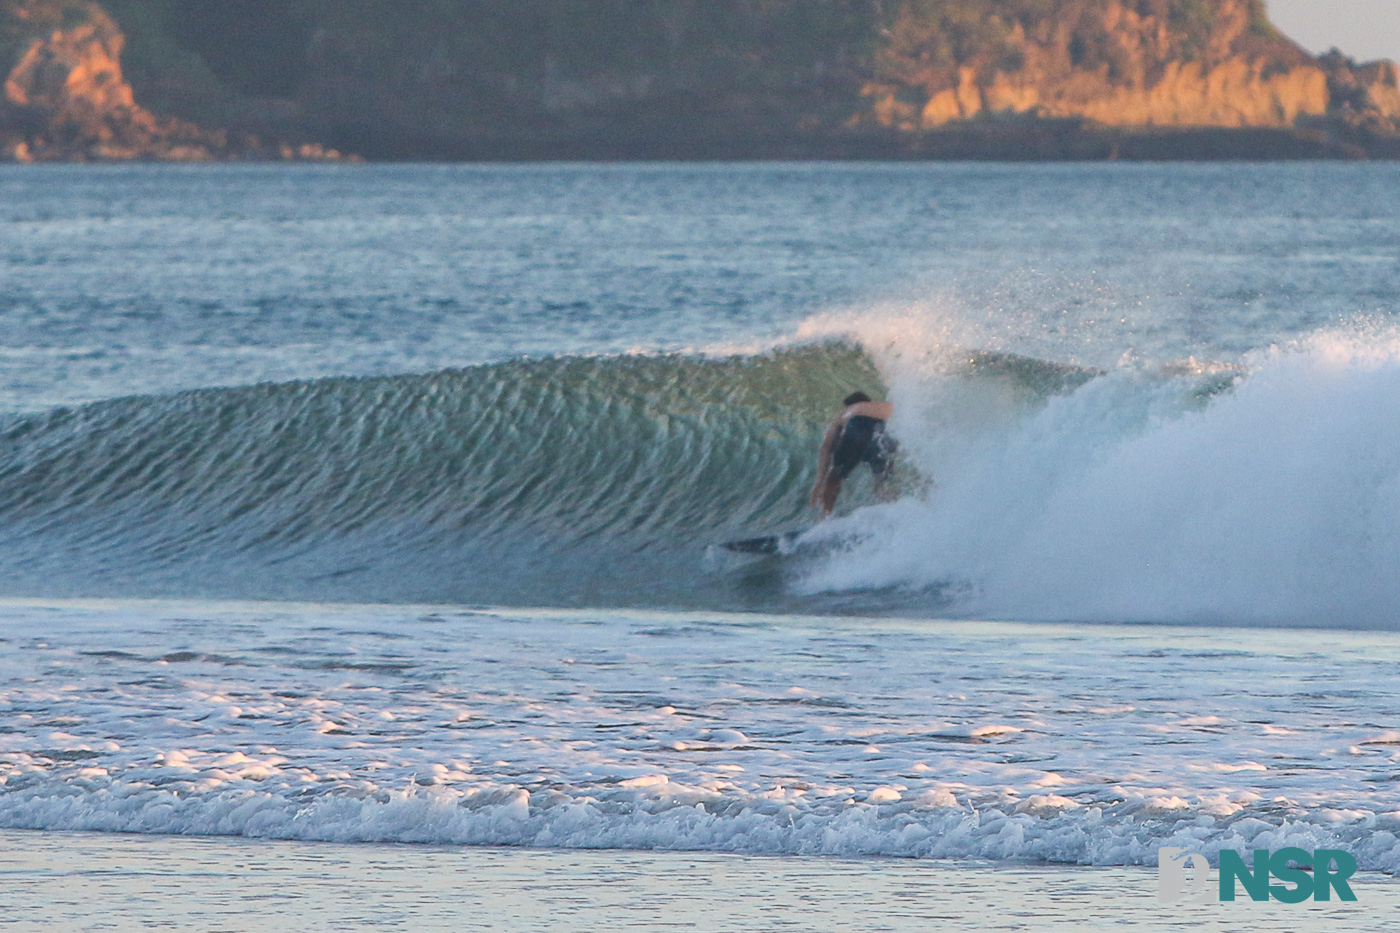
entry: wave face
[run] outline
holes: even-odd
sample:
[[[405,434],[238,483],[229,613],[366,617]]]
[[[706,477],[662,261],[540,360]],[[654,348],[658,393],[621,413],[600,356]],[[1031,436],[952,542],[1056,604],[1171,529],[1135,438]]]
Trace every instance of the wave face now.
[[[712,544],[807,525],[806,497],[822,432],[838,400],[856,386],[879,391],[881,378],[871,357],[851,342],[828,341],[756,355],[595,357],[524,360],[420,376],[323,380],[124,399],[8,419],[0,459],[0,591],[10,595],[165,595],[551,605],[621,605],[749,607],[840,605],[840,595],[795,596],[791,584],[804,563],[717,559]],[[971,354],[956,365],[1035,397],[1075,371],[994,354]],[[856,479],[845,507],[870,503],[868,480]]]
[[[526,360],[418,376],[325,380],[124,399],[7,420],[0,463],[0,595],[195,596],[511,605],[616,606],[938,614],[1001,618],[1390,626],[1400,614],[1400,585],[1389,572],[1400,550],[1400,335],[1356,330],[1323,332],[1227,366],[1125,363],[1103,372],[1020,357],[899,341],[833,339],[754,355],[590,357]],[[901,443],[901,499],[878,505],[858,472],[837,519],[806,532],[794,553],[779,559],[736,556],[713,546],[727,540],[809,527],[806,497],[823,428],[842,395],[856,387],[888,392],[898,405],[892,428]]]
[[[11,594],[182,594],[560,604],[719,603],[697,557],[706,544],[798,524],[824,417],[848,386],[879,382],[870,361],[856,348],[832,344],[754,357],[647,356],[520,361],[420,376],[326,380],[125,399],[11,419],[3,426],[4,452],[0,457],[0,525],[4,531],[2,587]]]

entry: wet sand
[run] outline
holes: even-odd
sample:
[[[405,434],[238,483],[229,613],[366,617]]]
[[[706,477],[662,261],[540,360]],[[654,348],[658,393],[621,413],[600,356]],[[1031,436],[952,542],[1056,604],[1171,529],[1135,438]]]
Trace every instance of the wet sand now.
[[[1400,912],[1400,884],[1384,875],[1356,876],[1357,903],[1288,905],[1247,901],[1191,907],[1158,904],[1155,871],[1147,869],[993,865],[965,861],[764,857],[698,853],[269,842],[237,838],[3,831],[0,836],[0,929],[7,931],[170,930],[245,933],[336,930],[491,931],[679,930],[694,931],[1078,931],[1123,930],[1378,931],[1395,929]]]

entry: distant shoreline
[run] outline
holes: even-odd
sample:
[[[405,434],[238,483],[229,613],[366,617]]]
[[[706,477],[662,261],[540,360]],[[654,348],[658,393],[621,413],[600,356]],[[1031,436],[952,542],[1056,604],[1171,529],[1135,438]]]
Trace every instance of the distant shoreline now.
[[[1160,161],[1400,159],[1400,68],[1390,61],[1358,62],[1337,51],[1314,57],[1272,27],[1261,0],[1155,1],[1127,8],[1121,0],[1084,0],[1077,14],[1038,2],[969,0],[927,6],[832,0],[778,0],[725,7],[672,0],[634,10],[602,3],[525,5],[508,13],[485,0],[439,0],[399,11],[386,25],[367,12],[320,0],[295,13],[274,0],[247,0],[256,16],[190,0],[0,0],[0,162],[719,160]]]
[[[664,132],[616,131],[564,138],[506,136],[479,138],[470,143],[418,140],[388,150],[367,135],[337,140],[344,151],[354,152],[375,163],[428,162],[643,161],[654,162],[715,161],[996,161],[1019,162],[1179,161],[1335,161],[1400,160],[1400,137],[1343,128],[1129,128],[1086,126],[1080,121],[975,121],[967,126],[920,133],[861,133],[803,136],[678,136]]]

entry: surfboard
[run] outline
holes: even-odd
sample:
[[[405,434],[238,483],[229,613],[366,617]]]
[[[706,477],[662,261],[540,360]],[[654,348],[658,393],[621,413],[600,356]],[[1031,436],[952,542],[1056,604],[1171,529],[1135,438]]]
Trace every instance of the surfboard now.
[[[722,547],[728,550],[740,553],[761,554],[781,554],[800,536],[801,532],[788,532],[784,534],[764,536],[723,543]]]

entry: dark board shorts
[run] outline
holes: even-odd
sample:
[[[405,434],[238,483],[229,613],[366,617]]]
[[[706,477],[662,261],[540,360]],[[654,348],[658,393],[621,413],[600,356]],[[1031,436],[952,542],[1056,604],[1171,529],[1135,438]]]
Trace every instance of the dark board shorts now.
[[[886,434],[884,420],[856,414],[847,420],[833,452],[833,469],[838,477],[844,480],[860,463],[869,463],[877,478],[885,477],[893,468],[892,457],[898,444]]]

